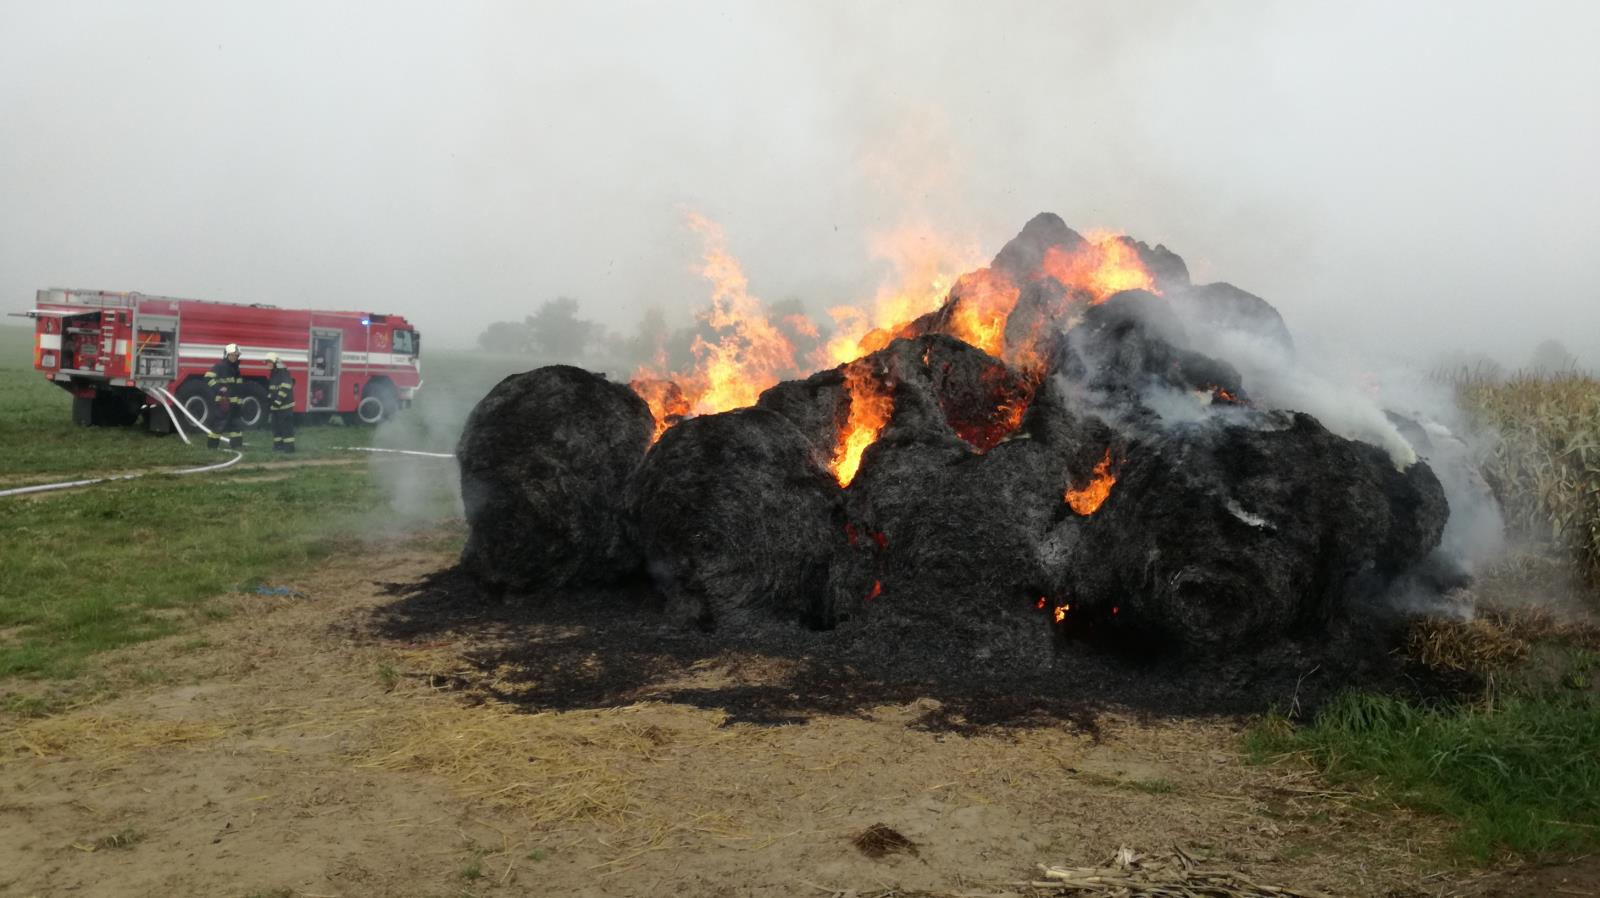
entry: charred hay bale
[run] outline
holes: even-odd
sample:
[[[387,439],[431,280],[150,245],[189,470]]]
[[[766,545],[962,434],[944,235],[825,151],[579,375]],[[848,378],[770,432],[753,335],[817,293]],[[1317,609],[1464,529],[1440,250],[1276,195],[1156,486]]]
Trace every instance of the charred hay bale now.
[[[869,449],[861,471],[849,489],[852,520],[863,520],[866,531],[882,548],[874,570],[875,581],[859,614],[873,620],[891,619],[910,625],[920,633],[958,637],[973,648],[991,650],[1019,639],[1038,648],[1048,631],[1034,604],[1046,575],[1040,570],[1041,544],[1052,522],[1064,473],[1045,464],[1041,453],[1026,441],[1010,442],[980,456],[950,438],[917,438],[902,432],[890,434]]]
[[[474,407],[465,424],[456,452],[468,535],[460,566],[488,586],[520,590],[616,582],[637,570],[641,557],[626,533],[622,497],[627,480],[643,459],[655,426],[648,406],[629,388],[582,369],[564,365],[546,367],[504,378]]]
[[[1195,286],[1173,293],[1175,307],[1197,328],[1245,334],[1267,341],[1287,351],[1293,351],[1294,345],[1290,333],[1279,312],[1264,299],[1225,282]]]
[[[1004,274],[1015,284],[1021,286],[1043,279],[1044,257],[1053,248],[1070,255],[1087,247],[1087,241],[1055,214],[1046,212],[1037,215],[1027,223],[1019,234],[1006,244],[994,258],[989,267]],[[1164,294],[1189,288],[1191,282],[1186,264],[1182,258],[1163,245],[1153,246],[1124,236],[1119,239],[1132,249],[1153,279],[1155,288]]]
[[[1437,546],[1447,513],[1440,484],[1423,462],[1400,472],[1381,449],[1335,436],[1306,414],[1274,413],[1260,416],[1254,427],[1219,422],[1180,428],[1130,446],[1121,460],[1108,499],[1083,520],[1069,563],[1073,610],[1067,622],[1113,622],[1118,632],[1139,640],[1217,654],[1252,649],[1271,639],[1299,631],[1317,631],[1421,560]]]
[[[939,410],[950,431],[979,452],[987,452],[1018,427],[1036,389],[1032,381],[994,357],[958,339],[940,334],[933,334],[913,340],[898,341],[878,355],[876,360],[899,380],[922,392]]]
[[[1077,252],[1087,245],[1087,241],[1054,213],[1044,212],[1033,217],[1016,236],[1006,243],[993,259],[990,268],[1003,274],[1015,284],[1020,285],[1041,277],[1045,255],[1054,247],[1069,254]]]
[[[885,390],[908,389],[927,401],[919,408],[936,409],[950,431],[980,451],[987,451],[1018,427],[1035,389],[1034,382],[994,357],[956,338],[932,332],[913,339],[900,339],[852,364],[866,370]],[[766,390],[756,406],[777,412],[795,425],[817,449],[817,463],[824,468],[832,458],[840,435],[849,420],[851,397],[845,382],[845,365],[798,381],[786,381]]]
[[[825,468],[831,459],[841,429],[848,419],[849,399],[845,385],[844,365],[836,368],[820,372],[802,380],[784,381],[764,391],[757,400],[756,407],[770,410],[789,420],[810,443],[813,449],[813,459],[818,467]]]
[[[860,472],[847,491],[852,520],[861,522],[879,545],[876,596],[861,609],[870,620],[906,623],[920,630],[924,639],[935,633],[958,639],[975,651],[990,652],[1009,646],[1045,659],[1041,641],[1049,639],[1044,614],[1035,604],[1059,572],[1044,570],[1048,560],[1044,542],[1061,515],[1061,499],[1081,431],[1070,422],[1054,420],[1054,415],[1071,415],[1064,403],[1043,403],[1032,421],[1033,431],[1024,431],[980,454],[949,427],[931,394],[902,383],[896,391],[894,418],[864,455]]]
[[[1241,375],[1228,363],[1188,349],[1188,334],[1170,302],[1148,291],[1134,290],[1115,294],[1104,303],[1090,308],[1052,351],[1052,368],[1099,397],[1100,403],[1132,411],[1147,399],[1151,386],[1163,386],[1171,390],[1208,392],[1230,403],[1246,401]]]
[[[1145,268],[1150,272],[1156,287],[1163,295],[1169,295],[1188,288],[1191,283],[1188,269],[1182,257],[1160,244],[1152,247],[1141,241],[1131,241],[1132,245]]]
[[[669,611],[706,628],[749,628],[770,620],[801,621],[818,627],[832,624],[833,606],[830,561],[846,549],[841,491],[832,477],[815,463],[812,443],[782,415],[760,407],[691,418],[667,431],[651,450],[630,488],[629,502],[651,578],[667,600]]]

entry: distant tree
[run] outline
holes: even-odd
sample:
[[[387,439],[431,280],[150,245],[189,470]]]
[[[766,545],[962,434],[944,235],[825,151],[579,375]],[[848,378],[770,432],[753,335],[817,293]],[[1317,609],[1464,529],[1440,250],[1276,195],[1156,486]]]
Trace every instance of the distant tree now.
[[[528,350],[528,328],[525,322],[497,321],[487,326],[477,339],[478,345],[487,352],[506,354],[525,354]]]
[[[628,339],[628,350],[629,360],[635,365],[654,365],[666,351],[666,345],[671,333],[664,311],[658,306],[649,306],[644,312],[636,327],[634,335]]]
[[[591,342],[603,335],[603,328],[597,323],[577,317],[578,301],[567,297],[557,297],[542,304],[535,314],[525,319],[529,333],[529,348],[538,358],[554,360],[572,360],[581,359]]]
[[[491,324],[477,337],[479,346],[489,352],[533,355],[541,362],[577,362],[591,349],[605,349],[606,333],[600,324],[577,317],[579,305],[575,299],[558,297],[542,304],[533,315],[525,316],[522,322],[498,321]]]
[[[1559,340],[1547,339],[1538,344],[1534,349],[1530,363],[1530,367],[1533,371],[1546,374],[1571,371],[1577,368],[1577,359]]]

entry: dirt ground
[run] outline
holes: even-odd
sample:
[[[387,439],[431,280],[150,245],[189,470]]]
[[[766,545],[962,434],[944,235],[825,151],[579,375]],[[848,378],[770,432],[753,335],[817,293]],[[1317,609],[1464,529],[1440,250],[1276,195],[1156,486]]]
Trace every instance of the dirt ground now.
[[[534,714],[457,687],[469,640],[400,641],[365,626],[374,610],[396,601],[388,584],[422,578],[454,562],[439,553],[389,548],[332,563],[287,583],[304,597],[234,596],[235,615],[204,629],[106,656],[99,674],[71,687],[8,683],[8,687],[77,705],[44,718],[0,720],[0,895],[325,896],[1021,894],[1039,864],[1094,866],[1124,847],[1159,854],[1179,847],[1206,865],[1240,871],[1259,882],[1349,896],[1600,895],[1597,864],[1487,873],[1451,867],[1441,860],[1446,824],[1371,805],[1290,764],[1260,768],[1240,758],[1238,719],[1100,713],[1092,729],[1071,723],[958,733],[911,726],[939,707],[932,697],[775,727],[731,722],[719,710],[655,702]],[[851,841],[876,823],[902,834],[912,845],[873,859]],[[680,673],[685,678],[722,676],[714,660]]]

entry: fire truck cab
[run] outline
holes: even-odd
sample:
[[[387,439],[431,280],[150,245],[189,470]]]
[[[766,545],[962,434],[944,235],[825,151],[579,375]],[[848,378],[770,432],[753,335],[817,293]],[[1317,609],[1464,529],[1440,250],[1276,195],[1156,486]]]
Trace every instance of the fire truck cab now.
[[[212,411],[203,375],[221,356],[226,343],[239,344],[245,386],[236,397],[245,427],[260,427],[267,421],[267,353],[275,352],[295,377],[295,412],[316,419],[334,414],[351,415],[363,423],[376,424],[410,405],[421,385],[419,334],[402,316],[364,312],[284,309],[269,305],[227,303],[117,292],[51,288],[38,291],[36,307],[25,315],[35,320],[34,365],[45,377],[73,394],[73,420],[84,425],[130,425],[143,417],[150,430],[170,433],[178,416],[174,403],[204,424]]]

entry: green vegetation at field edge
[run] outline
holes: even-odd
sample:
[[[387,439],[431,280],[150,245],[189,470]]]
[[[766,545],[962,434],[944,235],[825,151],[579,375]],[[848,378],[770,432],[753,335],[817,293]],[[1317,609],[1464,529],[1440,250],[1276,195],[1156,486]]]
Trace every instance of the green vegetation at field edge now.
[[[1463,857],[1484,862],[1509,854],[1531,860],[1577,854],[1600,847],[1600,707],[1593,694],[1551,691],[1507,696],[1493,704],[1429,707],[1386,696],[1350,692],[1328,704],[1308,725],[1296,726],[1281,717],[1270,717],[1253,727],[1245,741],[1257,761],[1294,754],[1312,762],[1333,782],[1369,790],[1377,799],[1456,819],[1461,824],[1451,843]]]

